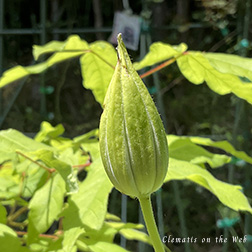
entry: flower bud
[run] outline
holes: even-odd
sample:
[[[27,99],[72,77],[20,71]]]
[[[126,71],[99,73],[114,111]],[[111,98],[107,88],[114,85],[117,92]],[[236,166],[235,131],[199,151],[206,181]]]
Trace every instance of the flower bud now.
[[[135,70],[132,64],[122,40],[121,34],[119,34],[117,51],[118,53],[118,61],[104,101],[104,110],[100,122],[100,148],[102,160],[107,174],[116,189],[125,194],[134,197],[140,197],[149,195],[161,187],[167,172],[168,164],[168,146],[165,131],[161,119],[153,101],[149,93],[141,79]]]

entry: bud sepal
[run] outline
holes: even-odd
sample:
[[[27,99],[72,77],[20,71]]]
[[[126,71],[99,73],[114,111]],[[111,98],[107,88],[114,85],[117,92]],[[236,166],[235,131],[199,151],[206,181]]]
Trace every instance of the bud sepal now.
[[[165,131],[161,119],[154,103],[148,91],[132,64],[122,40],[121,34],[119,34],[117,51],[118,53],[118,61],[104,101],[104,110],[100,122],[100,148],[102,160],[107,174],[116,189],[125,194],[134,197],[142,197],[147,196],[162,186],[168,167],[168,146]]]

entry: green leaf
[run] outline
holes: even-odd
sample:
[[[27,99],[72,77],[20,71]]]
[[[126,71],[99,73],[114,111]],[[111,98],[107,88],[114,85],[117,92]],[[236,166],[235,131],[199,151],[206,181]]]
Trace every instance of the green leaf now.
[[[17,197],[20,192],[20,178],[18,174],[13,175],[14,171],[13,168],[9,166],[3,166],[0,170],[0,198],[3,199],[7,200],[12,198]]]
[[[232,93],[241,98],[252,104],[252,84],[242,82],[240,78],[236,75],[227,73],[223,73],[217,70],[211,65],[206,57],[202,53],[198,52],[193,52],[191,51],[176,60],[182,74],[191,82],[195,84],[200,84],[205,81],[209,88],[215,92],[221,95]]]
[[[28,76],[32,74],[37,74],[41,73],[49,68],[54,65],[63,61],[80,56],[86,52],[87,52],[88,46],[87,42],[82,40],[77,36],[70,36],[65,45],[65,46],[59,48],[59,51],[62,50],[61,52],[57,52],[52,55],[49,59],[41,63],[34,65],[26,67],[18,66],[12,68],[4,72],[2,77],[0,79],[0,88],[20,79]],[[54,47],[49,50],[48,44],[44,50],[39,47],[35,47],[34,57],[38,57],[42,54],[47,52],[51,52],[56,49]]]
[[[204,55],[208,60],[211,65],[217,70],[223,73],[233,74],[241,77],[245,77],[249,79],[250,80],[252,80],[252,59],[247,58],[236,55],[227,54],[219,53],[204,53]]]
[[[34,243],[28,246],[30,247],[32,251],[37,252],[66,252],[62,250],[63,243],[63,236],[61,236],[57,238],[59,239],[53,240],[55,239],[51,239],[44,237],[39,237],[37,241],[37,243]],[[68,252],[73,252],[71,251],[70,251]],[[76,252],[75,250],[74,252]]]
[[[82,143],[89,142],[89,140],[93,139],[97,139],[98,142],[98,129],[93,129],[95,130],[92,130],[89,132],[79,136],[75,137],[73,140],[75,143],[80,145]]]
[[[41,143],[39,143],[28,137],[27,137],[18,131],[13,129],[7,129],[9,130],[4,130],[0,132],[0,163],[4,163],[3,162],[8,160],[12,160],[16,154],[15,152],[16,150],[27,151],[34,151],[40,149],[52,149],[52,148],[48,146]]]
[[[145,233],[135,229],[122,229],[118,232],[122,235],[128,240],[135,240],[139,241],[152,245],[152,243],[150,237]]]
[[[85,143],[82,143],[81,146],[83,149],[85,151],[89,153],[90,153],[92,160],[93,161],[100,158],[100,154],[99,143],[97,139],[93,139]]]
[[[31,73],[24,67],[18,65],[4,72],[1,78],[0,79],[0,88],[1,88],[15,81],[17,81],[21,79],[30,75]]]
[[[39,57],[45,54],[50,54],[61,51],[64,49],[66,42],[67,41],[54,41],[54,40],[42,45],[33,45],[32,47],[33,51],[32,49],[33,56],[35,61],[38,61]]]
[[[73,172],[71,165],[59,159],[52,151],[44,149],[42,149],[34,152],[30,152],[25,155],[32,155],[34,159],[42,161],[48,168],[53,168],[57,170],[57,171],[63,179],[66,185],[66,191],[70,193],[74,193],[78,191],[78,188],[77,179]]]
[[[5,251],[12,252],[26,252],[30,251],[27,247],[23,247],[17,235],[12,229],[5,225],[0,223],[0,251],[5,252]]]
[[[90,50],[91,52],[84,55],[80,58],[81,69],[83,80],[83,86],[88,89],[91,89],[94,95],[97,102],[99,102],[103,107],[103,103],[107,90],[108,86],[112,77],[114,71],[114,67],[117,61],[116,52],[112,45],[104,41],[97,41],[90,44]]]
[[[39,132],[37,134],[34,139],[39,142],[42,142],[48,144],[51,139],[54,139],[58,137],[63,134],[65,130],[62,124],[58,124],[58,125],[54,127],[48,122],[45,121],[41,123],[41,127]]]
[[[50,42],[42,46],[38,45],[33,45],[33,56],[36,61],[38,60],[40,56],[44,54],[53,53],[58,51],[62,51],[64,48],[66,44],[66,42],[64,41],[50,41]]]
[[[169,59],[173,57],[177,57],[187,50],[187,45],[183,43],[177,46],[171,46],[171,45],[160,42],[156,42],[151,45],[149,51],[143,59],[139,62],[135,62],[133,65],[136,70],[139,70],[148,66],[150,66],[161,62]]]
[[[145,233],[138,230],[136,229],[143,229],[144,227],[144,225],[140,224],[129,223],[115,222],[107,222],[108,225],[114,228],[119,231],[119,233],[129,240],[136,240],[141,241],[147,243],[151,245],[152,244],[151,241],[150,237]]]
[[[88,162],[89,158],[89,156],[87,155],[83,155],[83,151],[81,150],[77,150],[79,151],[74,152],[73,148],[68,148],[63,151],[60,152],[58,159],[66,163],[71,166],[77,165],[80,164],[84,164]]]
[[[63,251],[66,252],[72,251],[72,250],[74,247],[77,239],[78,239],[80,235],[84,233],[84,230],[82,228],[78,227],[74,227],[74,228],[67,230],[64,232],[64,236],[62,244],[63,246]]]
[[[102,242],[98,242],[93,245],[90,245],[88,246],[91,251],[96,252],[109,252],[107,251],[112,252],[129,252],[129,251],[115,244],[101,241]]]
[[[32,161],[25,159],[27,160],[25,160],[18,164],[16,164],[15,170],[19,175],[20,177],[24,175],[25,173],[25,177],[23,177],[22,190],[22,197],[32,197],[32,196],[36,190],[43,186],[46,181],[48,177],[48,172],[46,171],[36,164],[31,162]],[[19,190],[21,190],[20,185],[19,186]]]
[[[169,152],[169,156],[176,159],[190,162],[194,164],[204,165],[204,163],[207,163],[213,168],[219,167],[231,161],[231,158],[225,155],[215,154],[212,153],[194,143],[188,138],[182,136],[168,135]]]
[[[87,230],[81,237],[80,235],[80,240],[86,244],[87,245],[91,245],[100,241],[102,241],[112,243],[117,232],[118,231],[114,228],[110,226],[109,226],[107,222],[103,222],[103,224],[99,230],[96,230],[87,228]]]
[[[13,237],[17,237],[17,236],[16,232],[6,225],[5,225],[1,223],[0,224],[0,236],[1,238],[5,235],[7,234],[13,236]]]
[[[1,224],[6,224],[7,220],[7,211],[5,207],[1,204],[0,205],[0,224],[3,223]]]
[[[203,169],[198,166],[185,161],[177,160],[170,157],[169,163],[169,167],[167,175],[165,179],[165,183],[171,180],[189,180],[205,188],[215,195],[223,204],[236,211],[247,211],[252,213],[252,209],[247,199],[241,191],[243,187],[229,184],[221,181],[213,177],[207,170]]]
[[[113,214],[107,212],[105,219],[111,221],[118,221],[118,222],[122,220],[117,216]]]
[[[52,224],[58,217],[58,216],[62,210],[63,203],[65,192],[65,183],[59,174],[55,174],[50,178],[44,186],[37,190],[33,197],[29,203],[29,210],[30,208],[29,217],[29,226],[31,225],[35,228],[38,233],[42,233],[47,231]],[[30,231],[28,226],[28,232],[33,230],[31,229]]]
[[[112,188],[112,185],[106,175],[100,158],[93,162],[89,168],[89,171],[86,179],[81,184],[77,193],[72,195],[69,200],[69,207],[64,211],[63,216],[64,229],[69,229],[73,227],[78,227],[83,225],[95,230],[99,230],[102,226],[104,221],[107,210],[107,206],[108,198],[110,192]]]
[[[86,50],[88,49],[88,44],[85,40],[79,39],[81,38],[77,35],[70,35],[67,40],[62,42],[56,41],[52,41],[42,46],[34,45],[33,48],[33,55],[36,61],[41,55],[43,55],[44,54],[58,52],[69,50],[71,52],[69,53],[76,51],[76,52]]]
[[[193,143],[205,146],[215,147],[223,150],[228,153],[232,154],[232,155],[245,161],[251,164],[252,164],[252,157],[248,156],[245,152],[236,150],[228,141],[212,141],[212,140],[208,138],[198,137],[189,137],[190,139]]]
[[[107,225],[114,228],[115,229],[119,231],[119,230],[124,229],[143,229],[144,227],[144,225],[142,224],[129,223],[128,221],[128,223],[120,222],[106,222]]]
[[[85,233],[80,237],[78,241],[78,245],[80,244],[84,251],[104,252],[111,251],[119,252],[120,251],[124,252],[128,251],[123,249],[117,245],[116,246],[113,242],[115,235],[118,231],[118,230],[112,227],[107,223],[105,222],[101,228],[100,230],[91,230]]]

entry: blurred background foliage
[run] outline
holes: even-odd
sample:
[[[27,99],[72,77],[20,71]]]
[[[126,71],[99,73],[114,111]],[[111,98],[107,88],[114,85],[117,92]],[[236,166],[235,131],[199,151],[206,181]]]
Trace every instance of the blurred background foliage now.
[[[250,19],[251,3],[248,7],[249,0],[154,0],[129,0],[131,11],[149,22],[148,28],[143,29],[142,33],[150,33],[153,42],[160,41],[174,45],[183,42],[187,43],[190,50],[195,50],[211,52],[220,52],[251,56],[251,24]],[[2,125],[2,129],[13,128],[32,135],[39,130],[41,121],[46,120],[55,125],[62,122],[66,130],[65,135],[69,137],[73,137],[98,127],[102,108],[95,100],[90,90],[83,89],[78,59],[75,59],[68,63],[62,63],[49,69],[43,76],[33,76],[28,79]],[[236,146],[244,150],[251,155],[251,132],[252,114],[251,105],[245,104],[239,105],[239,99],[231,95],[220,96],[213,92],[205,85],[191,85],[180,73],[178,67],[174,64],[158,72],[167,123],[167,133],[179,135],[192,135],[209,136],[216,140],[226,139],[232,142],[236,142]],[[113,20],[115,11],[123,9],[123,0],[51,0],[46,2],[46,42],[53,40],[64,40],[71,34],[76,33],[84,39],[89,42],[101,39],[108,40],[112,30]],[[41,26],[40,1],[18,0],[4,1],[4,29],[14,30],[3,36],[4,48],[2,72],[17,64],[28,65],[33,64],[32,49],[32,44],[41,44],[41,39],[37,31]],[[180,182],[182,205],[185,212],[189,237],[215,237],[223,233],[216,225],[216,221],[223,217],[215,211],[219,206],[219,202],[209,192],[189,183],[186,187]],[[174,197],[171,193],[162,193],[163,200],[165,231],[168,235],[172,232],[173,237],[181,237]],[[246,188],[250,188],[245,195],[252,198],[251,186],[247,184],[247,173],[237,170],[233,183],[243,184]],[[8,107],[9,99],[19,83],[2,88],[2,108]],[[198,244],[192,244],[194,251],[221,251],[222,244]],[[128,209],[128,221],[138,222],[137,207],[134,200],[129,200]],[[227,181],[228,173],[228,167],[212,171],[217,178]],[[120,201],[113,200],[110,211],[120,216]],[[138,51],[128,50],[134,62],[140,59],[140,45]],[[241,221],[236,227],[237,234],[242,236],[244,223]],[[150,89],[153,85],[153,76],[144,79]],[[17,33],[19,28],[26,29],[32,29],[30,34]],[[164,192],[172,192],[171,182],[164,186]],[[46,101],[41,110],[41,92],[45,93]],[[175,244],[176,251],[185,251],[183,244]],[[120,196],[114,190],[110,199],[115,199]],[[41,91],[41,78],[45,85],[45,89]],[[238,106],[244,106],[239,114]],[[229,251],[236,251],[235,247],[231,247]],[[65,32],[56,32],[62,28]],[[99,32],[92,32],[95,28]],[[220,212],[226,211],[220,208]]]

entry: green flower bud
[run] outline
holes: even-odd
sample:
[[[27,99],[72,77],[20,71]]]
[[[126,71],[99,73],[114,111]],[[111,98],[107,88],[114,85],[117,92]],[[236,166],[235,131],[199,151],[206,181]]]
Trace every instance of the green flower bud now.
[[[168,148],[166,136],[164,128],[158,112],[152,99],[142,80],[134,69],[122,40],[121,34],[119,34],[117,51],[118,53],[118,61],[104,101],[104,110],[100,122],[100,148],[102,160],[107,174],[116,189],[125,194],[134,197],[140,197],[149,195],[161,186],[166,175],[168,166]]]

